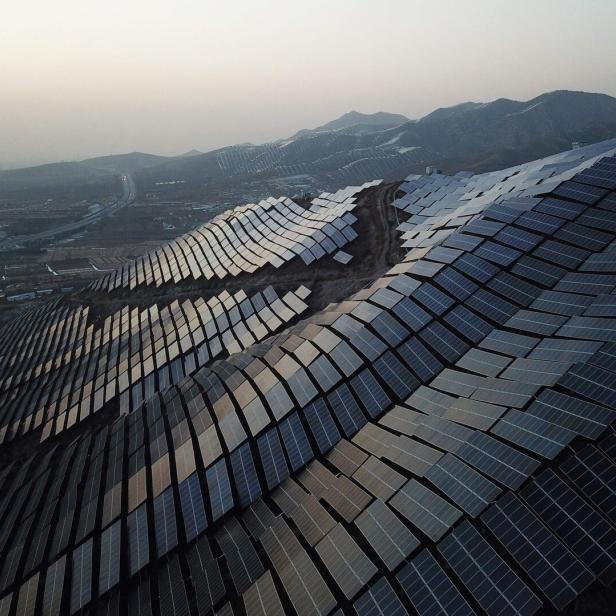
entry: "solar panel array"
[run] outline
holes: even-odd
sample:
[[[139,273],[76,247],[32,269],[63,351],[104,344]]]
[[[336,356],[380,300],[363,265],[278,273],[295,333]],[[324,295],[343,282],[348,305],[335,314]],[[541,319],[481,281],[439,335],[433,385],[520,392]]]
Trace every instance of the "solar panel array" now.
[[[144,255],[91,284],[91,290],[107,292],[122,288],[130,290],[144,286],[159,287],[170,282],[177,283],[188,278],[211,280],[253,273],[269,265],[278,268],[298,256],[307,266],[326,255],[334,253],[358,236],[353,226],[357,218],[352,214],[358,193],[380,184],[379,180],[354,187],[349,187],[333,193],[321,193],[306,209],[287,197],[265,199],[258,203],[240,206],[219,215],[198,228],[155,250]]]
[[[528,165],[524,176],[544,174],[544,196],[489,203],[452,231],[411,250],[402,261],[360,292],[267,338],[242,347],[136,399],[131,412],[105,422],[87,423],[59,439],[53,434],[33,452],[9,459],[0,466],[0,614],[94,613],[115,614],[527,614],[567,608],[586,589],[612,586],[616,579],[616,327],[612,298],[616,295],[616,156],[601,157],[592,149],[576,152],[577,166],[568,159],[565,179],[554,175],[553,162]],[[43,346],[55,349],[55,330],[69,322],[80,331],[89,316],[57,306],[45,310],[62,313],[52,324],[42,312],[30,318]],[[12,379],[21,361],[2,358]],[[65,342],[79,348],[78,334]]]
[[[585,183],[586,188],[579,193],[572,193],[562,186],[576,174],[582,174],[586,180],[595,181],[588,169],[601,157],[612,156],[616,151],[616,138],[582,148],[563,152],[547,158],[499,171],[476,175],[461,171],[453,176],[439,174],[427,175],[409,175],[398,189],[402,194],[393,203],[394,207],[410,216],[399,225],[405,248],[422,248],[438,244],[461,226],[468,225],[494,203],[510,201],[513,208],[519,203],[530,205],[537,202],[537,197],[554,191],[554,197],[548,202],[557,210],[574,207],[568,199],[573,194],[572,200],[584,202],[584,190],[589,191],[589,182]],[[476,221],[474,225],[482,225],[485,231],[490,227],[496,230],[496,224]],[[497,221],[506,224],[507,218]],[[521,243],[525,240],[518,238]]]
[[[242,290],[232,295],[225,291],[206,300],[202,298],[140,308],[126,306],[105,318],[101,325],[88,320],[89,306],[74,307],[60,302],[35,310],[0,330],[3,352],[0,358],[0,442],[7,442],[41,428],[41,440],[58,434],[111,404],[119,405],[122,412],[130,412],[157,391],[179,381],[216,357],[245,349],[279,330],[307,309],[308,289],[304,287],[280,297],[271,286],[249,297]]]

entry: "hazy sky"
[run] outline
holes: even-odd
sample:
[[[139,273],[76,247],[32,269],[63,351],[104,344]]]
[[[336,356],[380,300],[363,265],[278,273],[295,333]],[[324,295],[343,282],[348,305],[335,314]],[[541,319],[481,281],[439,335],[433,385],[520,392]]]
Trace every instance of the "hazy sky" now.
[[[94,155],[140,150],[163,154],[177,154],[192,148],[203,150],[244,141],[261,142],[287,136],[301,128],[317,126],[352,109],[365,112],[384,110],[419,117],[435,108],[468,100],[483,101],[501,97],[527,99],[554,88],[598,91],[616,95],[616,0],[70,0],[5,0],[0,3],[0,165],[83,158]]]

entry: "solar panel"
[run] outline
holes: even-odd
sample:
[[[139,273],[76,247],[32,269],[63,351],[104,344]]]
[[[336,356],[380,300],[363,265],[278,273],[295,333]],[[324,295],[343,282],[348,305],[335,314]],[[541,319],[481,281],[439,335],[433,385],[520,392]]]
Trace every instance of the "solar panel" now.
[[[511,442],[549,459],[553,459],[575,437],[575,433],[569,430],[543,420],[531,414],[512,409],[492,428],[491,432]]]
[[[233,519],[216,534],[216,539],[224,557],[237,594],[241,594],[264,573],[264,568],[258,555],[245,531],[237,521]]]
[[[510,492],[505,494],[481,516],[481,519],[557,609],[561,610],[573,600],[593,581],[594,577],[553,534],[549,532],[521,501],[517,496]]]
[[[534,614],[541,606],[541,601],[509,567],[480,534],[470,522],[464,521],[436,546],[451,569],[460,579],[467,589],[484,611],[491,614]]]
[[[291,480],[286,480],[274,494],[274,500],[282,510],[294,523],[307,542],[311,545],[315,545],[319,541],[333,528],[336,522],[314,495],[307,493]]]
[[[352,599],[373,576],[377,571],[376,567],[359,547],[342,525],[337,524],[315,547],[317,553],[347,599]]]
[[[383,562],[389,571],[393,571],[407,556],[419,546],[418,540],[383,501],[376,499],[356,518],[355,523],[368,542]]]
[[[445,494],[465,512],[472,517],[478,516],[500,493],[500,489],[491,482],[452,454],[446,454],[427,472],[425,477],[436,487]]]
[[[441,324],[437,322],[433,322],[420,333],[420,337],[427,347],[436,352],[448,362],[454,362],[469,349],[468,345],[458,337],[447,329]]]
[[[376,613],[387,614],[393,616],[404,616],[409,613],[404,607],[387,579],[382,576],[363,594],[354,602],[353,606],[358,616],[369,616]]]
[[[282,584],[294,608],[299,612],[305,610],[317,613],[328,613],[335,607],[337,603],[314,563],[301,546],[287,525],[280,518],[277,523],[265,532],[261,541],[264,549],[281,579]]]
[[[178,557],[174,556],[165,564],[159,569],[158,578],[159,597],[161,613],[170,614],[174,614],[180,616],[188,616],[190,612],[189,602],[181,571]]]
[[[284,616],[284,610],[270,572],[266,571],[253,585],[244,592],[242,596],[247,616]]]
[[[224,458],[206,470],[206,477],[213,520],[215,521],[230,509],[233,505],[233,498],[228,474],[226,468]]]
[[[602,433],[606,426],[612,423],[614,414],[613,410],[551,390],[544,390],[526,411],[540,418],[587,437],[595,439]]]
[[[42,611],[46,614],[55,616],[59,614],[64,584],[66,556],[65,554],[48,567],[45,578],[45,583],[42,602]],[[8,613],[8,605],[7,607],[7,615]]]
[[[574,181],[566,181],[557,187],[553,192],[556,196],[563,197],[586,204],[594,204],[606,194],[607,190],[602,188],[585,184],[581,184]]]
[[[407,481],[402,475],[388,465],[373,456],[369,456],[362,465],[358,467],[353,476],[356,481],[376,497],[382,500],[387,500]]]
[[[533,472],[539,466],[539,462],[533,458],[480,431],[475,431],[469,438],[455,453],[458,457],[501,484],[511,489],[517,489]]]
[[[313,436],[321,453],[325,453],[342,438],[323,399],[319,398],[304,408],[303,411]]]
[[[598,449],[591,445],[587,445],[574,456],[562,463],[560,467],[567,477],[583,495],[610,520],[616,515],[616,466],[604,455]]]
[[[156,546],[159,557],[165,554],[176,546],[178,541],[174,501],[172,488],[168,488],[153,500]]]
[[[614,385],[613,373],[591,365],[579,364],[572,367],[559,383],[565,388],[575,393],[577,393],[609,408],[616,406],[616,388]]]
[[[249,505],[261,495],[261,489],[254,464],[249,444],[246,443],[231,453],[231,464],[240,506],[244,508]]]
[[[336,446],[327,456],[327,460],[349,478],[366,459],[368,455],[349,441],[342,439]]]
[[[407,398],[420,383],[412,375],[389,350],[373,364],[376,371],[383,379],[394,393],[400,398]]]
[[[476,614],[429,551],[424,549],[401,569],[397,575],[397,579],[418,613],[427,616],[471,616]]]
[[[612,526],[550,469],[546,469],[532,482],[522,490],[521,495],[533,510],[556,535],[603,584],[610,585],[616,578],[616,531]]]
[[[132,575],[144,567],[149,561],[149,552],[148,529],[146,505],[142,505],[129,514],[127,518],[127,525],[129,545],[129,566],[130,574]]]
[[[294,273],[355,239],[354,189],[319,195],[307,209],[282,197],[240,207],[130,263],[98,284],[99,292],[117,291],[115,313],[92,296],[96,314],[70,300],[43,304],[2,328],[0,366],[0,439],[5,445],[38,436],[49,443],[0,470],[0,613],[87,611],[98,614],[185,612],[252,613],[362,613],[417,609],[421,613],[529,613],[539,609],[542,597],[562,606],[580,596],[595,577],[607,586],[616,578],[614,542],[616,439],[611,428],[616,398],[616,299],[616,198],[596,192],[610,186],[616,159],[596,160],[611,143],[480,176],[411,176],[402,184],[395,205],[405,219],[400,228],[406,255],[394,266],[350,296],[319,310],[283,331],[308,306],[305,286],[283,296],[271,286],[248,296],[234,277],[293,260]],[[122,302],[138,288],[142,297],[188,278],[214,284],[206,297],[131,308]],[[56,440],[67,429],[78,430],[77,439]],[[94,423],[78,424],[100,410]]]
[[[187,541],[191,541],[206,529],[207,522],[202,494],[197,473],[193,473],[186,479],[178,484],[182,514],[184,523],[184,527]]]
[[[422,532],[435,542],[445,534],[454,523],[462,516],[462,512],[451,505],[445,500],[412,478],[390,499],[389,504]]]
[[[93,540],[91,538],[74,549],[72,555],[72,576],[70,600],[70,611],[72,615],[89,603],[92,597],[92,554]]]
[[[108,590],[118,584],[120,579],[120,572],[121,528],[119,520],[113,524],[102,532],[101,537],[101,546],[99,576],[99,593],[103,594]]]
[[[380,385],[376,379],[368,369],[364,369],[351,379],[350,384],[356,395],[361,402],[364,408],[372,418],[377,416],[391,404],[391,400]]]
[[[346,384],[342,384],[327,397],[329,403],[344,433],[347,437],[351,437],[366,423],[366,419],[354,397],[353,397],[349,388]]]
[[[207,538],[204,537],[199,540],[188,550],[186,555],[192,582],[194,586],[197,603],[204,612],[212,609],[225,595],[225,588],[217,561],[213,556]]]
[[[398,352],[408,365],[422,381],[427,381],[443,369],[443,365],[417,338],[413,338],[396,348]]]
[[[268,487],[271,489],[279,484],[289,476],[289,470],[285,458],[282,446],[277,432],[274,428],[267,432],[257,439],[257,443]]]

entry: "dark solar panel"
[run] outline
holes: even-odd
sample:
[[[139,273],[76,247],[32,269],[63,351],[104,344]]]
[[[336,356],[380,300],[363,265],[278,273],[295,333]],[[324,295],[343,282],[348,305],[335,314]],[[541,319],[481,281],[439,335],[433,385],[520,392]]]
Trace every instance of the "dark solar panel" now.
[[[539,517],[580,560],[591,571],[607,586],[616,579],[616,530],[599,514],[550,469],[544,471],[532,482],[522,490],[521,495]]]
[[[129,568],[131,575],[143,568],[149,561],[149,552],[148,529],[146,506],[142,505],[128,515],[127,521],[129,553]]]
[[[476,614],[429,551],[424,549],[400,570],[396,577],[418,613],[427,616],[471,616]]]
[[[553,534],[549,532],[522,502],[510,492],[505,494],[481,516],[482,520],[557,609],[561,610],[573,600],[594,580],[594,576]]]
[[[480,606],[489,614],[534,614],[541,606],[541,602],[538,598],[510,568],[470,523],[465,521],[439,543],[437,547],[451,569],[457,575]]]
[[[249,444],[245,443],[231,454],[231,464],[240,506],[245,508],[261,495],[261,489],[254,464]]]
[[[382,576],[362,595],[354,602],[353,606],[358,616],[370,616],[374,614],[386,614],[389,616],[404,616],[409,613],[404,607],[387,579]]]

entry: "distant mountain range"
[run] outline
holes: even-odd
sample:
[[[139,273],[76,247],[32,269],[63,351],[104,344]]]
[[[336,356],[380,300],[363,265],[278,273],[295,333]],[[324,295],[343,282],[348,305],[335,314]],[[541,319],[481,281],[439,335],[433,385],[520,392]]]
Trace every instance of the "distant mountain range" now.
[[[297,189],[330,189],[375,178],[396,179],[424,170],[427,165],[436,166],[447,172],[465,170],[477,172],[501,168],[549,155],[569,148],[573,142],[594,142],[616,136],[616,98],[601,94],[567,91],[554,91],[524,102],[505,99],[484,103],[469,102],[437,110],[418,120],[410,120],[402,115],[385,113],[365,114],[353,111],[317,128],[301,130],[290,138],[260,145],[242,144],[203,153],[194,150],[177,157],[164,157],[141,153],[101,157],[73,163],[60,163],[18,170],[0,172],[0,189],[42,183],[97,181],[106,175],[127,172],[134,174],[139,191],[206,195],[208,191],[219,192],[231,185],[237,190],[292,192]]]

